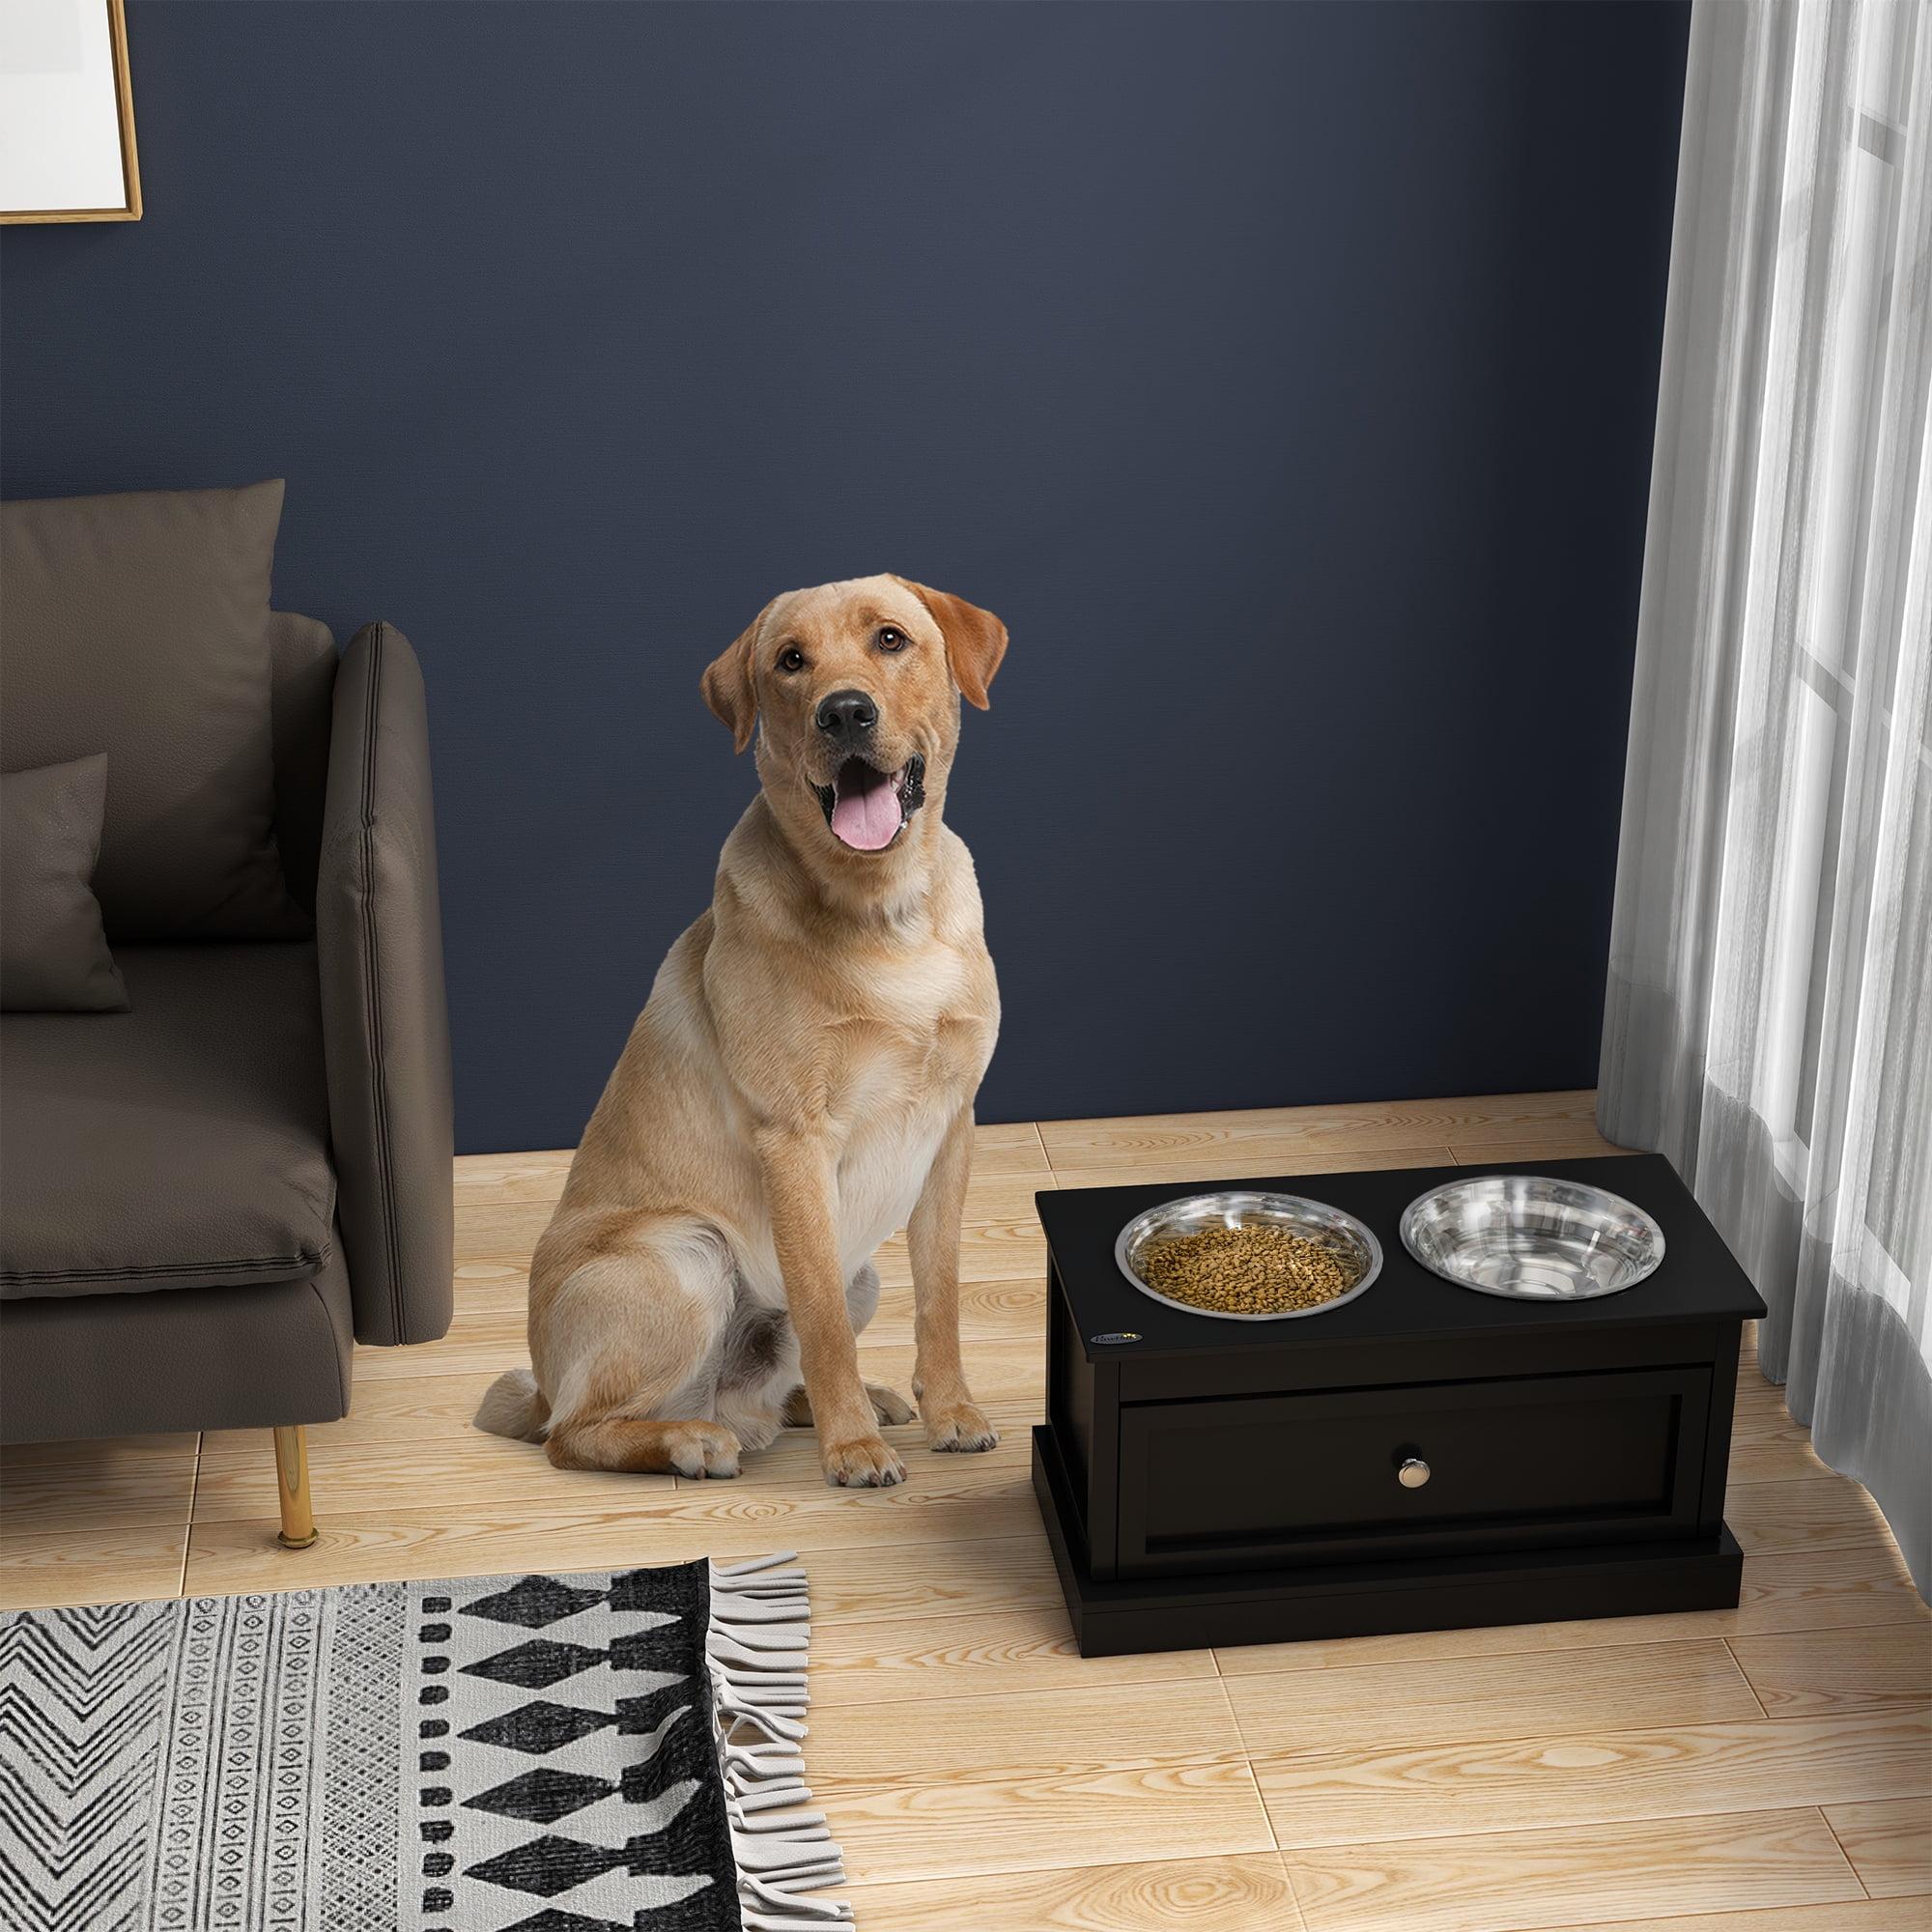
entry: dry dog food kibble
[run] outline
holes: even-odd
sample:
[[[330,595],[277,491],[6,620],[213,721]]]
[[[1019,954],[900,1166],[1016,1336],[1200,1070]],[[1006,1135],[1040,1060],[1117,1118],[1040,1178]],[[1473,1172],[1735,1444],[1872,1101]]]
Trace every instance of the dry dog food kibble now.
[[[1346,1293],[1359,1277],[1353,1264],[1319,1243],[1274,1225],[1216,1228],[1150,1243],[1140,1257],[1140,1273],[1151,1288],[1169,1298],[1199,1308],[1236,1314],[1280,1314],[1317,1306]]]

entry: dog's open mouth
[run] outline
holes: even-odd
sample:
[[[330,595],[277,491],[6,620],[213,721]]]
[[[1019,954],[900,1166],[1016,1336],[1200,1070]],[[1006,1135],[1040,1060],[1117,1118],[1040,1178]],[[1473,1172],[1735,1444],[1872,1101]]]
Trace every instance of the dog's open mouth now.
[[[830,785],[814,786],[832,833],[848,848],[865,852],[881,851],[893,843],[923,801],[923,758],[916,755],[895,772],[882,772],[861,757],[847,757]]]

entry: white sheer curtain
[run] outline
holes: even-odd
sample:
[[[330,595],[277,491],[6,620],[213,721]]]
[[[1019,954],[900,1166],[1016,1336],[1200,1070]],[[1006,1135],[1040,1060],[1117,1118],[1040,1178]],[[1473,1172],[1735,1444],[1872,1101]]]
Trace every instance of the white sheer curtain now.
[[[1921,0],[1695,0],[1601,1079],[1600,1124],[1609,1137],[1669,1154],[1770,1304],[1760,1358],[1827,1462],[1866,1483],[1887,1516],[1922,1592],[1932,1583],[1932,6]]]

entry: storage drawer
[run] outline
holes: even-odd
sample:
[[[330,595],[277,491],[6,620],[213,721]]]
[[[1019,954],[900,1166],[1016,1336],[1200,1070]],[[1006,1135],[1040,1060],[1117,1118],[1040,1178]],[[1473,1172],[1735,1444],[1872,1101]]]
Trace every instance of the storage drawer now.
[[[1690,1535],[1697,1526],[1711,1382],[1709,1366],[1352,1389],[1291,1395],[1130,1404],[1120,1408],[1119,1574],[1123,1577],[1577,1544]]]

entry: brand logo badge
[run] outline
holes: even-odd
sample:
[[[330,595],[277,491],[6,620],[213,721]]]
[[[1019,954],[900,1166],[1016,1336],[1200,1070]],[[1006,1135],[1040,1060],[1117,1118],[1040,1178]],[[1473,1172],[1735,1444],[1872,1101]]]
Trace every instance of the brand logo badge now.
[[[1128,1344],[1137,1342],[1143,1338],[1138,1331],[1104,1331],[1089,1336],[1090,1343],[1096,1346]]]

